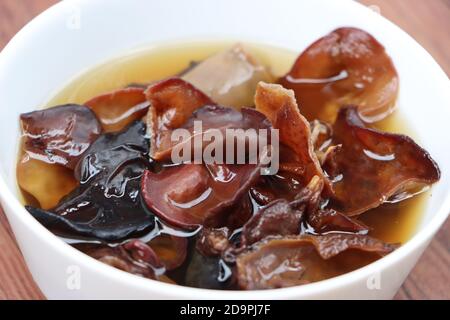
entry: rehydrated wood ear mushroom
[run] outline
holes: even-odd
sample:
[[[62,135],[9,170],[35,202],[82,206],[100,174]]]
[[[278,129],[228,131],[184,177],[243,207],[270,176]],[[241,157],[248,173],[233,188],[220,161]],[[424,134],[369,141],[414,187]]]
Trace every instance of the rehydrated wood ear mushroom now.
[[[112,132],[122,130],[134,121],[140,119],[147,114],[149,103],[146,99],[143,88],[130,87],[128,88],[118,90],[95,97],[84,103],[87,106],[96,114],[105,132]]]
[[[147,130],[150,140],[150,156],[157,160],[161,160],[168,156],[165,152],[171,145],[166,145],[170,140],[170,135],[174,129],[181,127],[191,116],[195,110],[205,105],[213,105],[215,104],[211,99],[198,89],[189,83],[179,78],[173,77],[151,85],[146,89],[145,93],[146,97],[150,104],[147,116]]]
[[[154,217],[143,208],[140,197],[140,182],[143,172],[147,165],[148,142],[145,138],[145,125],[139,121],[132,124],[121,132],[103,134],[94,142],[80,161],[76,171],[76,176],[80,183],[78,187],[68,195],[55,207],[48,210],[27,206],[27,210],[40,222],[58,235],[112,241],[126,238],[152,228],[154,224]]]
[[[236,266],[238,285],[243,289],[265,289],[285,287],[303,284],[334,276],[339,273],[330,259],[351,249],[361,251],[358,253],[374,254],[383,256],[393,251],[398,246],[388,244],[364,235],[359,235],[344,233],[334,233],[320,236],[308,235],[269,238],[250,247],[247,252],[242,253],[237,257]]]
[[[366,122],[373,122],[383,119],[393,111],[398,93],[399,83],[397,72],[390,58],[383,47],[375,38],[365,31],[355,28],[339,28],[310,45],[298,58],[289,73],[278,81],[285,87],[294,90],[303,115],[311,121],[316,119],[333,122],[341,106],[347,104],[357,105],[360,114]]]
[[[101,127],[94,113],[86,106],[71,104],[21,114],[20,118],[22,126],[23,140],[23,148],[25,152],[31,158],[53,164],[59,164],[73,170],[81,157],[91,144],[98,137],[101,132]]]
[[[388,133],[366,127],[358,114],[357,108],[350,106],[340,110],[338,117],[333,127],[334,134],[333,139],[333,144],[342,146],[324,164],[325,169],[335,181],[333,185],[335,193],[331,206],[336,209],[350,216],[357,215],[378,206],[395,195],[394,201],[400,201],[422,191],[424,187],[432,184],[438,181],[440,177],[440,171],[436,163],[427,152],[419,146],[410,138],[404,135]]]
[[[297,164],[303,172],[304,179],[307,184],[315,175],[324,181],[325,187],[327,191],[331,192],[331,184],[321,168],[319,161],[314,151],[314,143],[312,140],[310,126],[308,122],[300,113],[293,91],[284,88],[280,85],[260,82],[257,87],[255,97],[255,103],[256,109],[265,115],[271,122],[274,128],[279,130],[280,142],[291,149],[297,155]]]

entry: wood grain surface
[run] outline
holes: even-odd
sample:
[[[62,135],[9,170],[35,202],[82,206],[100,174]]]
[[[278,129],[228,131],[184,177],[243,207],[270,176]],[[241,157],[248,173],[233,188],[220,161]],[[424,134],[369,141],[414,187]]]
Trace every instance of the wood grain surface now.
[[[450,72],[450,0],[360,0],[364,4],[373,6],[374,10],[379,10],[381,14],[398,25],[411,35],[429,51],[443,68],[449,76]],[[397,294],[395,299],[450,299],[450,220],[448,220],[437,235]],[[41,299],[45,298],[33,281],[15,241],[6,219],[0,207],[0,299]],[[36,15],[57,2],[57,0],[0,0],[0,50],[4,47],[17,31]]]

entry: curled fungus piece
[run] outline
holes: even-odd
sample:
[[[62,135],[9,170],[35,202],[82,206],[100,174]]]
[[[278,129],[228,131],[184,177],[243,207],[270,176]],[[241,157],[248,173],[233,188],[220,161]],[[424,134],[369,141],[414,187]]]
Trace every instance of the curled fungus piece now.
[[[285,287],[303,284],[334,276],[342,272],[343,265],[339,266],[334,260],[351,250],[357,250],[359,255],[368,255],[368,260],[373,255],[382,256],[392,252],[398,246],[385,243],[365,235],[359,235],[344,233],[334,233],[320,236],[306,235],[269,238],[263,241],[256,243],[248,250],[238,255],[236,260],[237,280],[241,289],[264,289]]]
[[[305,214],[309,216],[317,211],[321,199],[320,197],[323,187],[323,182],[318,176],[314,176],[308,184],[295,197],[294,201],[289,201],[285,199],[278,199],[271,202],[262,208],[244,225],[241,236],[241,246],[249,246],[270,236],[281,236],[298,235],[300,232],[300,225],[304,218]]]
[[[185,164],[163,169],[159,174],[148,170],[144,174],[142,181],[142,194],[146,204],[157,216],[173,225],[190,230],[195,229],[207,221],[211,223],[210,218],[214,217],[213,221],[219,221],[218,215],[230,215],[237,204],[249,188],[260,175],[260,166],[251,164],[237,165],[213,165],[217,170],[210,170],[206,166],[198,164]]]
[[[60,201],[56,207],[47,210],[26,206],[27,210],[39,221],[55,233],[59,235],[77,238],[79,237],[109,241],[124,239],[133,235],[141,233],[154,227],[155,222],[153,215],[147,212],[141,203],[140,194],[140,181],[144,170],[147,166],[147,159],[148,143],[145,137],[145,126],[142,122],[138,121],[120,132],[103,134],[95,141],[80,161],[76,171],[76,177],[80,183],[78,187]]]
[[[440,171],[437,165],[430,155],[410,138],[404,135],[394,134],[380,131],[366,127],[357,112],[357,108],[349,106],[340,110],[338,117],[333,127],[334,134],[333,143],[341,146],[324,164],[324,168],[334,181],[333,186],[335,193],[332,200],[331,207],[350,216],[358,215],[387,201],[400,201],[424,190],[425,187],[438,181],[440,177]]]
[[[341,105],[352,104],[357,105],[360,114],[366,122],[374,122],[382,119],[391,113],[394,109],[399,87],[398,75],[393,63],[382,45],[370,34],[360,29],[347,27],[337,29],[313,43],[300,55],[287,75],[280,79],[279,83],[285,87],[293,90],[301,107],[301,112],[310,121],[318,119],[333,123]]]
[[[101,124],[104,131],[107,132],[113,132],[122,130],[134,121],[140,119],[147,114],[149,103],[146,99],[143,88],[131,87],[96,96],[83,104],[87,106],[95,113]]]
[[[256,110],[264,114],[270,121],[275,129],[279,129],[280,142],[291,149],[297,157],[296,161],[296,165],[302,173],[305,184],[311,180],[315,175],[324,181],[326,190],[331,193],[331,185],[324,173],[321,167],[318,159],[314,151],[314,142],[312,141],[310,125],[306,119],[300,114],[294,94],[293,90],[288,90],[279,85],[260,82],[257,87],[255,98],[255,102]]]
[[[147,117],[147,131],[150,138],[150,156],[159,161],[165,153],[161,153],[168,147],[161,144],[164,141],[170,141],[170,135],[173,129],[181,127],[191,116],[195,110],[205,105],[214,105],[213,101],[201,91],[189,83],[177,77],[167,79],[151,85],[145,90],[145,95],[150,105]]]
[[[121,245],[112,246],[101,244],[76,244],[75,247],[93,258],[118,269],[143,277],[153,279],[159,279],[159,275],[164,271],[158,258],[151,248],[139,240],[133,239]]]
[[[52,164],[59,164],[73,170],[84,153],[101,133],[101,127],[94,113],[86,106],[72,104],[68,104],[22,114],[20,117],[23,135],[23,148],[26,154],[31,158]]]

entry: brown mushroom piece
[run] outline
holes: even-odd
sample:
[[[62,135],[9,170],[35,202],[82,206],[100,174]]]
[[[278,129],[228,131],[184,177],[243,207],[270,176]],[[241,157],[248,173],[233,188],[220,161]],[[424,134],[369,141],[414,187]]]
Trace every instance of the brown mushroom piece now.
[[[287,201],[283,199],[279,199],[272,202],[262,209],[247,222],[244,226],[241,237],[241,243],[243,246],[247,246],[259,241],[271,235],[292,235],[299,234],[300,230],[300,225],[304,212],[305,211],[292,205]]]
[[[342,213],[332,209],[324,208],[308,214],[307,221],[309,225],[313,228],[315,233],[320,234],[336,231],[349,232],[361,234],[366,234],[369,232],[370,228],[363,223]]]
[[[250,190],[250,194],[253,200],[260,206],[264,206],[278,199],[284,199],[290,201],[294,199],[304,186],[302,179],[298,177],[297,174],[289,172],[279,172],[277,174],[261,176],[257,183],[252,186]]]
[[[197,164],[193,160],[189,163],[167,166],[160,172],[146,171],[142,181],[142,195],[148,207],[165,221],[183,228],[194,229],[206,222],[211,226],[216,227],[223,223],[237,226],[244,223],[251,212],[247,200],[243,196],[260,175],[264,164],[262,160],[268,154],[263,151],[256,155],[252,164],[248,159],[242,164],[229,164],[207,163]],[[195,111],[189,120],[182,126],[194,135],[194,121],[202,121],[203,130],[201,134],[205,134],[205,130],[212,129],[222,131],[227,128],[242,129],[270,129],[271,126],[264,115],[253,109],[243,108],[240,112],[234,109],[213,105],[207,105]],[[225,147],[227,153],[230,145],[234,152],[237,146],[240,137],[224,135],[221,147]],[[170,154],[171,143],[163,143],[169,149],[161,150],[161,153]],[[203,152],[205,145],[200,145],[199,150]],[[222,212],[227,212],[226,217],[222,216]],[[246,156],[250,155],[247,147]]]
[[[284,235],[292,235],[299,234],[301,230],[300,224],[306,222],[314,230],[309,230],[316,234],[320,234],[333,231],[342,231],[363,234],[367,234],[369,228],[362,223],[335,210],[327,208],[322,208],[321,204],[324,200],[321,197],[323,183],[316,175],[306,186],[296,192],[296,195],[292,198],[284,196],[277,197],[273,200],[261,208],[244,226],[241,237],[241,244],[246,245],[250,245],[269,236]],[[279,189],[279,185],[268,186],[268,189],[272,196],[276,193],[270,189]],[[252,187],[251,191],[261,190]]]
[[[250,198],[248,195],[248,192],[244,192],[238,201],[236,201],[232,204],[223,203],[225,204],[219,207],[215,210],[211,211],[203,222],[203,226],[207,228],[221,228],[225,227],[232,232],[237,230],[241,228],[252,216],[254,212],[254,208]]]
[[[162,158],[167,155],[162,152],[169,147],[161,144],[170,142],[170,135],[173,129],[181,127],[191,116],[195,110],[205,105],[214,105],[213,101],[202,92],[189,83],[179,78],[170,78],[149,86],[145,92],[146,97],[150,104],[147,116],[147,130],[150,140],[150,156],[157,160]]]
[[[373,36],[362,30],[354,28],[339,28],[318,40],[311,45],[300,55],[287,75],[280,79],[279,83],[285,87],[294,90],[303,115],[310,121],[317,119],[333,123],[341,105],[352,104],[358,105],[358,111],[366,122],[373,122],[383,119],[394,110],[399,86],[399,79],[393,63],[383,47]]]
[[[214,217],[214,221],[219,220],[215,216],[219,214],[230,215],[233,209],[260,174],[261,166],[249,164],[239,165],[217,165],[221,168],[215,171],[221,174],[216,175],[204,165],[196,164],[185,164],[163,169],[159,174],[146,170],[142,180],[142,194],[145,202],[152,212],[168,223],[187,230],[192,230],[203,224],[209,218]]]
[[[237,44],[206,59],[194,67],[182,76],[183,79],[191,83],[211,97],[218,104],[240,108],[244,106],[248,107],[253,105],[253,99],[256,86],[259,81],[272,82],[272,77],[266,68],[241,44]]]
[[[284,199],[278,199],[261,208],[244,226],[241,235],[241,246],[248,246],[269,236],[274,236],[295,235],[300,233],[300,226],[305,214],[309,214],[318,210],[320,197],[323,187],[323,181],[315,175],[308,184],[298,193],[293,201],[288,201]]]
[[[148,245],[137,239],[133,239],[122,244],[114,246],[102,244],[91,244],[85,243],[75,244],[74,247],[80,250],[93,258],[118,269],[138,276],[170,283],[175,283],[164,274],[165,268],[157,255]]]
[[[22,114],[20,117],[23,135],[23,148],[26,154],[31,158],[46,162],[52,164],[59,164],[73,170],[81,157],[91,144],[98,137],[101,132],[101,127],[95,115],[88,107],[74,104],[68,104]]]
[[[208,150],[207,156],[211,156],[220,162],[234,162],[238,161],[237,148],[245,148],[245,152],[250,151],[250,143],[257,147],[262,133],[256,130],[265,129],[266,131],[265,139],[269,145],[271,142],[271,124],[263,114],[251,108],[242,108],[240,112],[232,108],[215,105],[207,105],[196,110],[191,116],[187,122],[180,127],[188,132],[188,136],[184,136],[175,141],[172,141],[171,131],[166,131],[167,134],[160,138],[160,150],[157,157],[160,160],[166,160],[170,157],[173,163],[172,152],[177,155],[182,154],[184,159],[184,150],[190,151],[191,157],[187,160],[194,161],[198,161],[199,156],[203,156],[203,151]],[[256,150],[255,154],[250,155],[252,160],[264,150]],[[215,150],[215,146],[224,146],[223,150]],[[237,129],[231,134],[227,133],[227,129]],[[202,142],[196,145],[196,139]],[[195,125],[201,124],[200,129]],[[220,157],[218,152],[222,151]],[[247,158],[247,163],[251,158]]]
[[[440,177],[440,171],[437,165],[430,155],[410,138],[404,135],[388,133],[365,127],[359,115],[356,107],[346,107],[341,109],[333,128],[334,133],[333,144],[342,146],[324,164],[324,168],[333,179],[333,186],[335,194],[329,206],[350,216],[357,215],[377,206],[388,200],[394,201],[400,201],[422,191],[424,187],[428,186],[438,181]]]
[[[397,245],[387,244],[365,235],[357,235],[345,233],[333,233],[319,236],[306,235],[270,238],[254,244],[250,249],[238,255],[236,262],[237,281],[241,289],[265,289],[295,286],[332,277],[342,273],[347,272],[371,262],[382,256],[387,254],[396,249]],[[355,260],[353,254],[356,249],[358,259]]]
[[[279,129],[280,142],[291,149],[297,157],[295,164],[296,167],[300,167],[304,180],[304,184],[308,183],[315,175],[324,181],[326,191],[331,193],[331,185],[328,179],[325,175],[314,151],[314,145],[311,136],[311,130],[308,122],[300,113],[295,98],[294,91],[283,88],[281,85],[260,82],[256,88],[255,102],[256,110],[264,114],[270,121],[275,129]]]
[[[123,129],[134,121],[142,118],[147,112],[149,106],[149,102],[146,99],[143,88],[125,88],[95,97],[84,103],[84,105],[88,106],[97,116],[105,132],[110,132],[119,131]]]

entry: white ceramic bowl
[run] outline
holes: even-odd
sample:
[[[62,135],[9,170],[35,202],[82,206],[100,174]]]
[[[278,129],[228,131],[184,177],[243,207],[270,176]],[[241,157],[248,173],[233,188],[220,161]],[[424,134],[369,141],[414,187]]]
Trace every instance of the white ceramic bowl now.
[[[166,298],[205,299],[273,299],[392,298],[450,211],[450,165],[449,140],[447,135],[450,117],[450,88],[448,78],[428,53],[404,32],[374,12],[352,1],[319,0],[314,1],[246,0],[185,1],[127,0],[66,0],[47,10],[22,29],[0,54],[0,191],[1,201],[31,273],[44,294],[49,298],[109,298],[162,299]],[[415,236],[395,252],[359,270],[331,279],[303,286],[273,290],[246,292],[215,291],[177,286],[140,278],[115,269],[90,258],[61,241],[32,218],[19,202],[15,174],[15,166],[19,133],[18,115],[43,104],[49,96],[82,70],[141,45],[183,39],[223,37],[260,42],[301,51],[314,40],[339,26],[356,26],[368,31],[384,45],[393,59],[401,79],[399,103],[407,120],[418,133],[421,144],[431,153],[442,169],[442,179],[434,188],[420,227]],[[80,277],[79,289],[74,280],[78,270]]]

